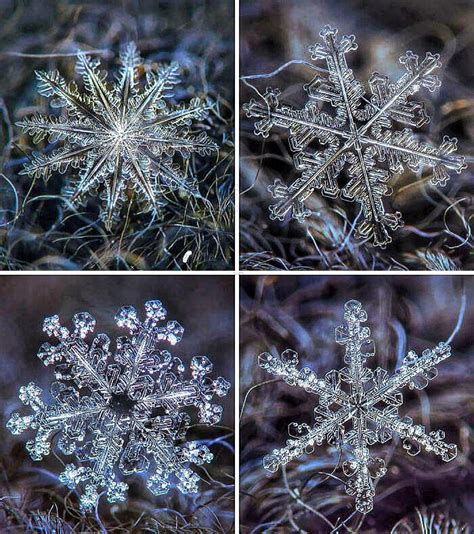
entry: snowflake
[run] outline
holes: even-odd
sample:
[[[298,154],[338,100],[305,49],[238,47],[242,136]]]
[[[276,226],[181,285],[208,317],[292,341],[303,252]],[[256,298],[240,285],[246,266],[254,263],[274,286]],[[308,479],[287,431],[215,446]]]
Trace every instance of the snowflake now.
[[[410,96],[423,87],[433,92],[441,83],[432,72],[441,66],[439,55],[430,53],[420,62],[418,56],[409,51],[399,59],[407,71],[395,84],[379,73],[374,73],[369,81],[372,96],[369,101],[365,98],[363,85],[356,79],[346,63],[346,53],[357,49],[354,35],[336,38],[337,31],[327,26],[319,33],[325,42],[309,47],[313,60],[325,59],[329,73],[328,77],[317,75],[304,88],[310,98],[303,109],[295,109],[279,102],[280,90],[267,87],[263,103],[252,100],[243,107],[248,116],[260,119],[255,125],[255,134],[267,137],[274,126],[289,129],[289,147],[294,154],[295,167],[303,173],[288,187],[279,178],[268,188],[277,202],[270,207],[271,219],[283,220],[288,212],[300,222],[312,213],[303,204],[316,188],[325,196],[358,202],[361,207],[361,218],[356,227],[356,237],[372,240],[373,244],[382,247],[391,242],[388,229],[395,230],[403,224],[400,212],[386,213],[382,197],[391,195],[392,191],[387,184],[391,173],[400,174],[405,166],[417,173],[425,167],[433,168],[432,185],[444,185],[449,178],[448,168],[459,173],[465,167],[464,158],[453,155],[457,147],[457,139],[445,136],[439,148],[418,140],[410,127],[420,127],[429,121],[423,103],[409,100]],[[341,187],[338,183],[338,177],[347,163],[348,183]],[[322,103],[329,103],[336,111],[334,116],[322,111]],[[393,130],[393,121],[408,126],[400,131]],[[317,149],[311,152],[310,145],[316,143]]]
[[[303,388],[309,393],[319,396],[319,403],[314,410],[315,423],[312,428],[306,424],[290,423],[288,431],[291,439],[287,440],[285,447],[275,450],[264,458],[264,467],[273,473],[290,461],[314,450],[314,444],[321,445],[324,439],[331,444],[348,446],[350,451],[349,459],[343,463],[343,472],[349,479],[346,485],[346,493],[355,496],[357,510],[365,514],[372,510],[375,491],[374,480],[386,474],[386,467],[383,459],[371,456],[369,446],[378,443],[385,443],[397,433],[403,440],[403,448],[411,455],[418,454],[422,446],[426,451],[433,452],[447,462],[456,457],[457,453],[456,445],[444,443],[444,432],[439,430],[426,433],[424,426],[414,424],[411,418],[398,416],[398,408],[403,404],[403,397],[399,390],[404,387],[423,389],[437,374],[436,365],[450,356],[450,346],[441,342],[433,349],[425,349],[420,356],[410,350],[396,373],[390,377],[384,369],[378,368],[373,371],[365,366],[366,360],[375,354],[369,328],[361,325],[368,318],[359,301],[346,302],[344,318],[347,323],[336,328],[336,342],[346,347],[344,360],[348,367],[327,373],[324,380],[309,368],[297,369],[298,354],[292,350],[285,350],[279,358],[265,352],[259,356],[259,365],[269,373],[283,378],[287,384]],[[350,421],[351,427],[348,431],[346,427]]]
[[[175,63],[168,65],[159,65],[156,71],[147,69],[145,87],[140,91],[139,66],[143,63],[135,46],[132,42],[121,53],[121,68],[117,80],[108,85],[105,74],[99,70],[100,61],[78,52],[77,71],[82,78],[85,92],[81,94],[75,82],[68,83],[57,71],[50,72],[36,71],[39,82],[39,94],[52,98],[51,107],[65,109],[65,116],[34,116],[17,123],[38,143],[48,136],[49,142],[63,141],[63,146],[46,154],[36,153],[21,173],[31,177],[48,179],[54,170],[64,174],[67,170],[78,171],[79,177],[64,190],[73,205],[85,200],[86,195],[100,188],[103,205],[101,214],[109,231],[118,218],[122,204],[129,190],[134,192],[146,211],[157,213],[166,204],[165,192],[177,190],[188,195],[198,196],[196,181],[174,162],[177,153],[186,161],[194,152],[205,156],[217,150],[217,145],[203,132],[192,134],[189,130],[193,119],[202,120],[206,117],[211,106],[209,101],[193,98],[189,104],[170,105],[165,100],[173,96],[173,88],[179,81],[179,65]]]
[[[36,430],[36,437],[25,444],[32,459],[38,461],[51,452],[52,440],[58,434],[57,446],[61,452],[68,455],[75,454],[80,464],[68,463],[59,478],[71,490],[82,485],[84,490],[80,498],[81,509],[87,513],[97,505],[100,491],[104,490],[110,503],[124,501],[128,485],[120,480],[120,475],[153,471],[147,482],[147,487],[155,496],[169,492],[172,476],[177,480],[177,488],[183,493],[197,492],[199,476],[190,468],[190,464],[200,465],[211,462],[213,455],[205,444],[195,441],[183,442],[192,418],[184,410],[191,405],[198,409],[200,423],[214,425],[221,419],[222,407],[211,402],[214,395],[225,396],[231,385],[221,377],[214,380],[208,378],[214,366],[206,356],[193,357],[190,366],[192,378],[184,378],[185,366],[166,349],[157,348],[164,342],[174,345],[182,339],[183,327],[175,321],[163,322],[167,312],[159,300],[145,303],[146,318],[142,323],[132,306],[123,307],[115,317],[116,324],[130,331],[130,337],[119,337],[116,341],[116,349],[112,356],[110,338],[104,334],[98,334],[90,344],[84,339],[95,329],[95,320],[88,312],[74,315],[72,331],[61,325],[58,316],[45,318],[43,330],[59,340],[57,345],[43,344],[37,355],[45,365],[55,365],[55,381],[50,388],[53,401],[49,404],[41,400],[42,389],[32,382],[20,388],[20,400],[33,409],[32,415],[22,416],[14,412],[6,426],[15,435],[30,429]]]

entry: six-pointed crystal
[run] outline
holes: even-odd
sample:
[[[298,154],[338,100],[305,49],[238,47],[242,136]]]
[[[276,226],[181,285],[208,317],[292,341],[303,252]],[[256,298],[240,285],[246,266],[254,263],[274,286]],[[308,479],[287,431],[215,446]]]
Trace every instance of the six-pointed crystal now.
[[[208,100],[193,97],[189,104],[172,105],[166,101],[174,95],[173,88],[179,81],[179,64],[158,65],[157,70],[147,69],[146,82],[142,90],[138,73],[142,61],[135,46],[132,42],[124,50],[120,57],[122,65],[116,82],[108,83],[105,74],[99,70],[100,61],[78,52],[77,71],[83,80],[84,92],[80,92],[75,82],[68,83],[57,71],[50,72],[38,71],[39,93],[51,99],[52,108],[64,108],[64,115],[37,116],[20,121],[18,125],[33,136],[35,144],[47,137],[51,143],[62,142],[62,147],[43,154],[36,153],[21,173],[31,177],[48,179],[53,172],[79,174],[79,178],[64,189],[73,204],[83,201],[88,194],[100,188],[103,205],[102,216],[108,229],[118,219],[122,203],[126,199],[127,191],[135,191],[137,200],[146,211],[158,212],[166,203],[164,192],[178,190],[188,195],[198,196],[196,181],[175,159],[178,153],[184,161],[193,153],[208,155],[219,147],[203,132],[189,133],[194,120],[203,120],[212,106]]]
[[[422,87],[432,91],[439,87],[440,81],[432,72],[441,66],[439,55],[428,53],[422,61],[410,51],[399,59],[407,72],[394,84],[387,77],[376,72],[369,80],[371,99],[366,99],[363,85],[354,76],[346,61],[346,54],[357,49],[354,35],[337,38],[337,30],[326,26],[320,33],[324,44],[315,44],[309,48],[313,60],[324,60],[327,64],[327,76],[318,75],[304,88],[310,98],[302,110],[279,102],[280,90],[268,88],[262,102],[253,99],[243,107],[248,116],[258,119],[255,125],[255,133],[266,138],[273,127],[287,128],[289,146],[294,155],[294,165],[302,174],[288,187],[278,178],[269,190],[277,201],[270,209],[272,219],[284,220],[288,213],[301,222],[312,213],[305,206],[305,201],[317,188],[327,197],[337,197],[360,204],[362,214],[355,230],[358,237],[371,240],[375,246],[384,246],[391,242],[389,229],[395,230],[403,224],[400,212],[387,213],[382,199],[393,192],[387,184],[391,175],[401,173],[405,167],[419,173],[425,166],[432,169],[431,184],[444,185],[449,178],[448,170],[460,173],[465,166],[464,158],[454,155],[458,140],[445,136],[439,147],[419,139],[412,130],[429,122],[423,103],[409,99]],[[345,167],[350,181],[341,186],[339,176]],[[336,111],[332,115],[323,110],[326,102]],[[394,127],[397,123],[405,127],[399,130]]]
[[[36,432],[34,439],[27,441],[26,447],[32,459],[38,461],[50,453],[54,441],[62,453],[76,456],[78,463],[68,463],[59,479],[70,489],[82,487],[80,502],[82,511],[89,512],[97,505],[100,492],[105,492],[110,503],[125,500],[128,486],[120,477],[138,473],[150,474],[146,486],[156,495],[167,493],[175,480],[182,493],[197,492],[199,477],[189,466],[212,462],[213,455],[207,446],[197,441],[185,442],[185,436],[191,421],[190,407],[196,407],[200,424],[214,425],[221,420],[222,407],[212,403],[214,395],[225,396],[231,385],[221,377],[214,380],[208,377],[214,367],[206,356],[193,357],[190,364],[190,377],[186,378],[183,362],[161,346],[167,343],[173,346],[181,340],[184,328],[175,321],[165,321],[167,313],[160,300],[145,303],[146,319],[142,322],[132,306],[123,307],[115,317],[117,325],[128,330],[131,335],[117,338],[114,351],[107,335],[100,333],[89,344],[85,339],[95,329],[95,320],[88,312],[74,315],[72,331],[61,325],[57,315],[44,320],[44,331],[59,342],[55,345],[44,343],[37,354],[45,365],[54,365],[55,381],[50,388],[52,402],[41,400],[42,391],[34,382],[20,388],[20,400],[32,408],[33,414],[24,416],[14,412],[6,425],[13,434],[19,434],[30,429]]]
[[[365,514],[372,510],[375,491],[374,480],[386,474],[386,467],[383,459],[371,456],[369,447],[376,443],[385,443],[396,433],[403,439],[403,448],[411,455],[417,455],[421,448],[440,456],[446,463],[457,456],[456,445],[444,442],[444,432],[440,430],[427,433],[422,425],[414,424],[411,418],[398,416],[398,410],[403,402],[401,387],[423,389],[437,374],[437,365],[450,356],[450,346],[440,342],[435,348],[424,350],[420,356],[410,350],[399,369],[391,376],[382,368],[370,369],[366,366],[366,360],[375,354],[369,328],[362,325],[368,318],[360,302],[350,301],[345,304],[344,318],[347,323],[336,328],[336,342],[345,346],[344,362],[348,365],[341,370],[328,372],[324,378],[320,378],[309,368],[297,369],[298,355],[292,350],[285,350],[279,358],[266,352],[259,356],[259,365],[269,373],[284,379],[287,384],[302,388],[308,393],[319,397],[319,404],[314,408],[314,425],[293,423],[289,425],[289,437],[284,448],[274,450],[264,458],[264,467],[272,472],[296,458],[313,451],[315,445],[321,445],[325,439],[330,444],[349,447],[350,452],[342,467],[344,473],[349,479],[346,485],[346,493],[355,496],[357,510]]]

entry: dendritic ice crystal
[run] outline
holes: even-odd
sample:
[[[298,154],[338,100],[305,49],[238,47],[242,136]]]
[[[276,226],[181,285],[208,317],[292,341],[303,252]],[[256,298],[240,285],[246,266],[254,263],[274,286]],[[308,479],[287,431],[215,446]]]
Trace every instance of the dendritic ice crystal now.
[[[51,452],[53,440],[62,453],[76,456],[78,463],[68,463],[59,478],[70,490],[84,488],[80,497],[81,510],[88,513],[97,505],[100,492],[105,492],[109,503],[125,501],[128,485],[120,478],[137,473],[148,474],[147,486],[154,495],[166,494],[174,482],[182,493],[197,492],[200,478],[189,466],[212,462],[213,455],[205,444],[195,441],[184,441],[191,419],[186,408],[195,406],[200,424],[214,425],[221,420],[222,406],[211,403],[214,395],[225,396],[231,385],[221,377],[213,380],[209,376],[214,366],[206,356],[193,357],[190,364],[191,376],[186,378],[183,362],[161,346],[165,344],[174,345],[182,339],[183,327],[175,321],[164,321],[167,313],[161,302],[156,300],[145,303],[146,319],[141,322],[136,311],[132,306],[123,307],[115,317],[117,325],[128,330],[131,335],[118,338],[113,353],[109,337],[101,332],[89,343],[85,338],[94,331],[96,321],[88,312],[74,315],[72,331],[61,325],[57,315],[44,320],[44,331],[59,342],[55,345],[44,343],[37,354],[45,365],[55,365],[55,381],[50,388],[52,403],[41,400],[42,389],[32,382],[20,388],[20,400],[34,411],[26,417],[14,412],[6,425],[14,435],[32,429],[36,436],[25,444],[32,459],[38,461]]]
[[[312,45],[309,49],[313,60],[324,60],[327,64],[328,75],[317,74],[304,88],[309,98],[303,109],[296,109],[279,101],[280,90],[267,87],[263,102],[252,99],[244,108],[248,116],[259,119],[255,125],[255,133],[266,138],[273,127],[287,128],[289,146],[294,155],[294,165],[301,174],[289,187],[278,178],[269,189],[277,202],[270,207],[270,218],[284,220],[288,213],[301,222],[312,213],[305,206],[305,201],[317,188],[324,196],[358,202],[361,207],[361,214],[356,227],[356,237],[371,240],[375,246],[384,246],[392,241],[388,229],[395,230],[403,224],[400,212],[387,213],[382,198],[391,195],[393,190],[387,184],[392,174],[401,173],[405,167],[420,173],[424,167],[432,168],[431,184],[444,186],[449,178],[449,170],[460,173],[465,166],[464,158],[454,155],[457,148],[457,139],[445,136],[439,147],[420,140],[412,130],[429,122],[423,103],[410,100],[411,96],[423,87],[433,92],[441,83],[433,71],[441,66],[438,54],[427,53],[423,60],[409,50],[400,60],[407,72],[396,82],[391,82],[388,77],[375,72],[369,80],[371,95],[367,100],[362,83],[355,78],[346,61],[346,54],[357,49],[354,35],[337,38],[337,30],[326,26],[320,33],[324,43]],[[345,167],[349,178],[347,184],[341,185],[339,176]],[[324,112],[324,103],[329,103],[335,113]],[[395,130],[397,122],[406,128]]]
[[[79,203],[96,190],[101,190],[102,215],[108,230],[119,217],[121,207],[129,192],[134,190],[136,198],[146,211],[157,213],[166,203],[165,194],[171,191],[179,191],[187,195],[198,196],[196,180],[182,163],[194,153],[208,155],[219,147],[202,131],[190,132],[194,120],[205,120],[212,105],[208,99],[194,98],[188,103],[172,104],[166,101],[174,95],[173,89],[179,82],[179,64],[173,63],[146,70],[146,82],[141,84],[138,68],[143,64],[135,45],[131,42],[120,55],[121,67],[116,80],[108,84],[105,73],[100,71],[100,60],[91,58],[84,53],[78,53],[77,72],[82,77],[84,90],[82,94],[74,81],[68,83],[57,71],[50,72],[36,71],[40,94],[51,99],[52,108],[64,108],[64,115],[36,116],[22,120],[17,124],[34,137],[34,142],[38,143],[47,137],[51,143],[62,142],[62,146],[47,153],[35,153],[22,172],[32,178],[49,178],[53,172],[78,174],[78,178],[70,182],[65,191],[73,205]]]
[[[345,346],[344,362],[348,365],[339,371],[330,371],[324,378],[320,378],[309,368],[297,369],[299,355],[292,350],[285,350],[279,358],[265,352],[259,356],[259,365],[269,373],[284,379],[287,384],[302,388],[309,393],[319,397],[319,402],[314,411],[314,425],[291,423],[288,430],[290,437],[283,448],[275,450],[264,458],[264,467],[272,472],[296,458],[313,451],[315,445],[321,445],[324,440],[331,444],[348,449],[348,458],[342,465],[343,472],[349,479],[346,485],[346,493],[355,497],[356,509],[364,514],[372,511],[375,492],[374,480],[386,474],[386,466],[383,459],[371,456],[369,446],[388,441],[397,433],[403,441],[403,448],[411,455],[417,455],[422,448],[439,456],[448,463],[458,455],[456,445],[445,443],[444,431],[438,430],[427,433],[422,425],[414,424],[411,418],[398,416],[398,410],[404,401],[400,389],[407,386],[411,389],[423,389],[437,374],[437,365],[450,356],[450,346],[440,342],[435,348],[423,350],[421,356],[410,350],[399,369],[391,376],[382,368],[370,369],[366,366],[366,360],[375,354],[369,328],[362,325],[368,318],[360,302],[352,300],[346,303],[344,309],[345,324],[336,328],[336,342]]]

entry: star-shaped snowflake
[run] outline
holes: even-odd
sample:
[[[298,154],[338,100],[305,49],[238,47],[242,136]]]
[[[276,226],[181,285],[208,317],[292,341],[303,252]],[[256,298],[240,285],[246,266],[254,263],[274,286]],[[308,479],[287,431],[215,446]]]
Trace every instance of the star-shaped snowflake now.
[[[339,371],[330,371],[324,378],[320,378],[309,368],[297,369],[298,354],[292,350],[285,350],[279,358],[265,352],[259,356],[259,365],[269,373],[284,379],[287,384],[305,389],[308,393],[319,396],[319,403],[314,410],[315,425],[291,423],[289,427],[290,438],[285,447],[275,450],[264,458],[264,467],[273,473],[290,461],[314,450],[314,445],[321,445],[325,439],[329,443],[350,448],[349,459],[343,463],[343,472],[350,479],[346,485],[346,493],[355,496],[357,510],[365,514],[372,510],[375,491],[374,480],[386,474],[386,467],[383,459],[370,456],[369,446],[378,443],[385,443],[396,433],[403,439],[403,448],[411,455],[419,454],[421,448],[440,456],[446,463],[457,456],[457,445],[444,443],[444,431],[439,430],[426,433],[424,426],[414,424],[411,418],[398,416],[398,408],[403,404],[403,397],[399,390],[406,386],[422,390],[437,374],[436,366],[450,356],[450,346],[441,342],[433,349],[425,349],[420,357],[413,350],[408,353],[399,369],[390,378],[386,371],[380,368],[372,370],[365,366],[367,359],[375,354],[369,328],[361,325],[368,317],[360,302],[352,300],[345,304],[344,318],[347,323],[336,328],[336,341],[346,347],[344,361],[348,365]]]
[[[326,60],[328,77],[318,75],[304,88],[310,98],[302,110],[279,102],[280,90],[268,88],[261,103],[253,99],[243,107],[248,116],[259,119],[255,125],[255,134],[267,137],[274,126],[288,129],[289,146],[294,154],[295,167],[302,173],[289,187],[278,179],[268,188],[277,202],[270,207],[271,218],[283,220],[290,211],[294,218],[300,221],[311,214],[303,202],[318,188],[324,196],[358,202],[361,207],[361,216],[356,228],[357,237],[371,240],[375,246],[384,246],[392,241],[388,229],[395,230],[403,224],[400,212],[386,213],[382,198],[393,192],[387,184],[391,175],[401,173],[405,167],[420,173],[424,167],[431,167],[433,172],[431,180],[432,185],[444,185],[449,178],[448,169],[460,173],[465,166],[464,158],[453,155],[457,147],[457,139],[445,136],[439,147],[419,140],[410,127],[421,127],[429,121],[423,103],[409,100],[422,86],[433,92],[441,83],[432,72],[441,66],[439,55],[428,53],[422,61],[410,51],[399,59],[407,72],[394,84],[385,76],[375,72],[369,80],[371,92],[370,100],[366,99],[363,85],[355,78],[346,61],[346,53],[357,49],[354,35],[337,38],[337,30],[326,26],[320,33],[324,43],[309,47],[313,60]],[[346,185],[339,185],[338,178],[345,166],[350,179]],[[332,115],[323,111],[323,103],[329,103],[336,111]],[[395,122],[408,127],[398,131],[393,127]]]
[[[46,181],[55,170],[62,174],[78,172],[79,176],[64,191],[74,205],[81,202],[96,189],[100,189],[103,206],[102,216],[109,231],[119,216],[121,207],[128,191],[135,191],[137,199],[146,211],[156,213],[167,203],[163,193],[178,190],[188,195],[198,196],[196,181],[183,166],[175,163],[177,153],[183,161],[193,154],[208,155],[219,147],[202,131],[195,134],[189,132],[193,119],[205,120],[211,107],[210,101],[194,98],[188,104],[171,105],[166,100],[173,96],[173,88],[179,81],[179,65],[175,63],[168,65],[159,65],[156,72],[149,68],[146,72],[146,82],[141,90],[139,68],[143,62],[133,42],[120,54],[121,66],[117,80],[111,84],[106,81],[106,75],[99,70],[100,62],[82,53],[78,53],[77,70],[83,81],[84,93],[80,92],[75,82],[68,83],[57,71],[50,72],[38,71],[39,94],[51,99],[52,108],[64,108],[64,116],[35,116],[21,121],[17,124],[34,137],[35,144],[47,137],[50,142],[62,141],[63,146],[44,154],[36,153],[21,173],[34,178],[43,177]]]
[[[185,368],[181,360],[160,346],[166,342],[173,346],[182,339],[183,327],[175,321],[163,322],[167,312],[159,300],[145,303],[146,319],[141,322],[135,309],[130,306],[121,308],[115,319],[118,326],[128,329],[130,337],[118,337],[113,354],[108,335],[98,334],[90,344],[84,339],[95,329],[95,319],[88,313],[77,313],[73,319],[74,330],[70,331],[60,323],[57,315],[44,320],[44,331],[59,340],[57,346],[46,343],[40,348],[38,355],[45,365],[54,365],[56,382],[51,385],[52,402],[42,401],[42,389],[33,383],[20,387],[20,400],[34,410],[31,415],[23,416],[14,412],[6,425],[14,435],[31,429],[36,432],[35,438],[25,443],[32,460],[39,461],[50,452],[54,441],[62,453],[76,456],[78,464],[68,463],[59,478],[71,490],[83,486],[80,502],[82,511],[89,512],[97,505],[100,491],[104,491],[110,503],[125,500],[128,485],[121,481],[121,475],[152,472],[146,483],[150,491],[156,495],[167,493],[175,479],[182,493],[197,492],[200,477],[190,468],[191,464],[200,465],[211,462],[214,456],[204,443],[183,441],[192,418],[185,410],[191,406],[197,407],[199,423],[214,425],[221,420],[222,407],[211,402],[214,395],[225,396],[231,385],[221,377],[214,380],[208,378],[214,366],[206,356],[197,356],[190,361],[191,378],[184,378]]]

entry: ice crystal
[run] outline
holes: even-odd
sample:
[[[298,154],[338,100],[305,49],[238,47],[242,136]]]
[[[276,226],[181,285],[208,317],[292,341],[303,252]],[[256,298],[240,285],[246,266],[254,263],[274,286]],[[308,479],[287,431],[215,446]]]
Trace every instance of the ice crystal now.
[[[45,319],[43,329],[49,336],[57,338],[59,344],[44,343],[37,354],[45,365],[55,365],[55,381],[51,386],[52,403],[41,400],[42,389],[33,383],[20,387],[20,401],[32,408],[33,414],[24,416],[14,412],[6,425],[14,435],[31,429],[36,432],[35,438],[25,444],[32,459],[38,461],[50,453],[56,434],[58,450],[67,455],[75,454],[79,465],[68,463],[59,478],[69,488],[84,487],[79,501],[84,512],[90,511],[96,506],[100,492],[105,490],[109,503],[125,500],[128,486],[120,477],[137,473],[151,474],[147,481],[148,488],[155,495],[167,493],[175,479],[181,493],[197,492],[199,476],[190,468],[191,464],[201,465],[212,461],[213,455],[205,444],[196,441],[184,442],[191,418],[186,409],[191,406],[197,407],[199,423],[214,425],[221,419],[222,407],[211,402],[214,395],[225,396],[231,384],[221,377],[214,380],[208,377],[214,366],[206,356],[196,356],[190,362],[191,378],[186,378],[182,361],[160,346],[167,343],[173,346],[181,340],[184,328],[175,321],[164,321],[167,313],[160,301],[150,301],[145,304],[147,318],[142,322],[133,306],[123,307],[115,317],[117,326],[128,329],[130,336],[117,338],[113,354],[109,337],[101,332],[89,344],[85,339],[95,329],[95,320],[89,313],[78,313],[73,318],[73,329],[69,330],[60,323],[58,315]]]
[[[270,207],[271,218],[283,220],[290,211],[293,218],[301,221],[311,213],[305,206],[304,201],[318,188],[324,196],[358,202],[361,207],[361,216],[356,228],[357,237],[371,240],[375,246],[384,246],[392,241],[388,229],[395,230],[403,224],[400,212],[387,213],[382,198],[393,193],[387,183],[392,175],[400,173],[407,167],[417,173],[425,167],[432,167],[432,185],[444,185],[449,178],[448,169],[460,173],[465,166],[464,159],[453,154],[457,147],[457,139],[445,136],[439,147],[418,139],[412,129],[421,126],[429,121],[424,104],[410,99],[422,86],[432,92],[440,86],[440,81],[432,72],[441,66],[438,54],[427,53],[423,60],[409,50],[400,60],[407,72],[394,84],[385,76],[375,72],[369,80],[371,98],[366,100],[363,84],[355,78],[346,61],[346,53],[357,49],[354,35],[337,38],[337,30],[326,26],[320,33],[324,44],[315,44],[309,48],[313,60],[326,60],[328,76],[317,75],[304,88],[309,98],[303,109],[296,109],[279,101],[280,90],[267,88],[263,102],[252,100],[243,107],[248,116],[259,119],[255,125],[255,133],[266,138],[274,126],[287,129],[289,146],[294,154],[294,165],[302,173],[289,187],[278,179],[268,188],[277,202]],[[350,180],[343,186],[338,179],[345,166]],[[322,110],[323,103],[329,103],[336,112],[331,114]],[[397,131],[394,122],[407,127]]]
[[[100,61],[78,52],[77,73],[82,77],[84,89],[82,94],[74,81],[68,83],[57,70],[52,72],[36,71],[39,82],[39,94],[51,99],[52,108],[65,108],[62,116],[47,116],[37,115],[21,121],[17,124],[32,136],[36,144],[47,137],[50,142],[62,141],[63,146],[43,154],[35,153],[32,161],[27,164],[22,172],[32,178],[43,177],[46,181],[54,171],[64,174],[78,172],[79,176],[65,191],[73,204],[83,201],[88,194],[97,189],[101,189],[102,215],[109,230],[118,216],[127,191],[135,191],[137,198],[146,211],[158,212],[166,203],[164,194],[169,191],[178,190],[188,195],[198,196],[196,180],[185,171],[186,166],[176,164],[177,155],[184,161],[193,153],[208,155],[218,147],[203,131],[194,134],[189,131],[194,120],[203,120],[211,106],[209,101],[194,97],[188,104],[171,105],[166,100],[173,96],[173,88],[179,81],[179,64],[158,65],[156,71],[148,68],[143,89],[139,77],[139,66],[143,63],[135,46],[132,42],[120,53],[121,67],[116,81],[108,84],[105,73],[100,71]]]
[[[355,498],[357,510],[365,514],[372,510],[375,491],[374,480],[386,474],[386,467],[383,459],[371,456],[369,446],[378,443],[385,443],[397,434],[402,438],[404,449],[411,455],[419,454],[421,448],[440,456],[446,463],[456,457],[457,451],[455,444],[447,444],[444,440],[444,432],[440,430],[427,433],[422,425],[414,424],[411,418],[398,416],[398,410],[404,401],[400,389],[406,386],[422,390],[437,374],[436,365],[450,356],[450,346],[440,342],[435,348],[424,350],[420,356],[413,351],[409,351],[398,370],[391,377],[383,368],[369,369],[365,361],[376,353],[369,328],[362,325],[368,318],[360,302],[352,300],[345,304],[344,313],[345,324],[336,328],[336,342],[345,346],[344,368],[339,371],[330,371],[324,378],[320,378],[309,368],[297,369],[299,355],[292,350],[285,350],[279,358],[265,352],[259,356],[259,365],[269,373],[284,379],[287,384],[300,388],[319,397],[319,402],[314,411],[315,425],[291,423],[288,430],[290,437],[283,448],[275,450],[264,458],[264,467],[273,473],[290,461],[314,450],[314,445],[321,445],[325,439],[328,443],[349,448],[348,458],[343,464],[343,473],[350,479],[346,484],[346,492]]]

